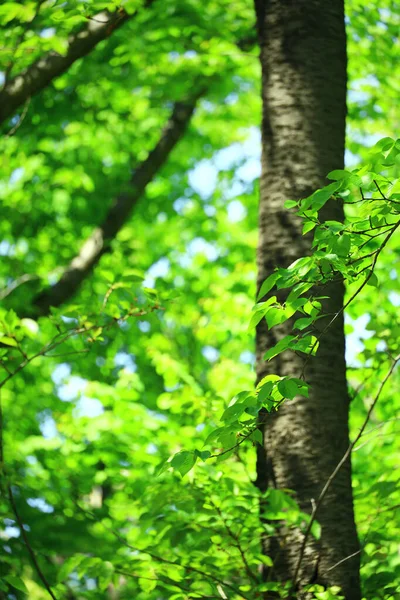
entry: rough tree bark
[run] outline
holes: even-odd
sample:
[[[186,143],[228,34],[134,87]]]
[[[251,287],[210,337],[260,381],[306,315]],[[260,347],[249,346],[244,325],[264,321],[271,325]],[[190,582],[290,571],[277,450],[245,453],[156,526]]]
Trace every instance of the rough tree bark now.
[[[346,107],[346,46],[343,1],[337,0],[328,3],[321,0],[255,0],[262,72],[263,119],[262,124],[262,172],[260,185],[258,268],[258,286],[263,282],[276,266],[286,266],[310,251],[310,241],[301,235],[301,225],[296,217],[283,208],[284,200],[307,197],[316,189],[326,184],[326,175],[330,170],[343,167]],[[342,318],[338,318],[322,340],[317,356],[309,361],[306,371],[307,380],[312,386],[309,399],[299,398],[284,404],[277,413],[268,415],[264,433],[264,451],[259,452],[257,484],[263,489],[274,486],[293,490],[302,509],[309,514],[325,483],[349,445],[348,424],[349,397],[346,383],[345,344]],[[320,540],[309,538],[299,573],[296,598],[308,597],[300,588],[311,582],[341,586],[347,600],[360,600],[358,541],[354,521],[351,480],[351,466],[349,461],[337,475],[318,513],[322,531]],[[294,578],[303,536],[299,530],[290,530],[282,525],[275,538],[265,540],[265,552],[273,558],[274,566],[268,576],[270,580],[290,581]],[[305,360],[291,353],[282,355],[270,363],[263,361],[264,352],[289,332],[290,323],[267,332],[266,324],[260,324],[257,333],[257,381],[271,372],[299,377]],[[331,313],[337,312],[343,305],[343,285],[334,283],[326,292],[331,296],[324,308]],[[343,220],[343,210],[337,201],[326,207],[324,218]],[[338,562],[355,553],[353,557],[332,568]]]

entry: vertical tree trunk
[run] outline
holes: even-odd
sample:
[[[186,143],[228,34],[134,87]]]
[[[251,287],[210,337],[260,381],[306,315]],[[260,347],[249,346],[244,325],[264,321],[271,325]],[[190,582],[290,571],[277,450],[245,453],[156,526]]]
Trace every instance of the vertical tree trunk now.
[[[346,107],[346,45],[343,0],[255,0],[261,53],[263,114],[262,131],[263,146],[259,220],[258,281],[259,287],[276,266],[286,266],[310,251],[309,240],[301,236],[301,225],[296,217],[283,208],[284,200],[304,198],[326,183],[326,175],[330,170],[343,167]],[[323,486],[349,445],[348,426],[349,399],[346,382],[345,344],[342,318],[338,318],[323,339],[316,357],[311,359],[307,367],[307,380],[312,386],[309,399],[298,398],[283,405],[277,413],[268,415],[264,433],[265,450],[258,459],[258,485],[262,488],[273,486],[292,489],[302,509],[309,513]],[[359,554],[332,568],[335,564],[358,551],[358,542],[354,522],[350,460],[338,474],[317,515],[322,529],[320,541],[310,538],[301,567],[298,598],[302,598],[301,587],[311,582],[341,586],[347,600],[360,600]],[[293,579],[303,537],[300,531],[282,527],[276,538],[265,540],[265,551],[275,560],[269,579],[285,581]],[[269,363],[263,361],[264,352],[290,331],[288,323],[269,332],[264,321],[257,330],[257,380],[272,372],[299,377],[304,360],[290,352]],[[324,308],[331,313],[339,311],[343,302],[343,285],[334,283],[328,290],[330,299]],[[326,208],[324,218],[343,220],[342,209],[336,201]]]

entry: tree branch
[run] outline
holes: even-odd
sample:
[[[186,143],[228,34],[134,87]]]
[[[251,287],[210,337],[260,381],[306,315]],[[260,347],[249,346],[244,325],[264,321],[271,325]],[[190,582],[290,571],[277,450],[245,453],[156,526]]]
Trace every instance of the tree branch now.
[[[58,307],[72,297],[82,282],[97,263],[103,254],[109,250],[112,241],[129,218],[130,214],[142,195],[147,185],[155,176],[168,159],[170,153],[182,137],[193,113],[198,100],[206,91],[203,89],[189,100],[175,103],[170,119],[164,129],[158,142],[146,159],[134,170],[130,182],[131,190],[116,197],[113,202],[102,224],[94,230],[92,234],[84,243],[80,251],[72,260],[57,283],[40,294],[34,301],[36,312],[43,315],[48,313],[50,306]]]
[[[313,507],[312,513],[304,535],[297,562],[294,575],[292,581],[292,589],[296,589],[298,578],[308,539],[313,525],[316,519],[317,513],[337,474],[349,458],[355,446],[362,436],[370,420],[372,413],[376,406],[381,395],[383,389],[385,385],[390,378],[397,365],[400,361],[400,354],[394,358],[390,368],[380,385],[378,391],[370,405],[363,423],[357,434],[353,440],[349,445],[346,451],[325,483],[317,500]],[[357,553],[352,554],[354,557]]]
[[[20,530],[20,532],[26,546],[32,562],[36,571],[46,590],[53,600],[57,600],[57,599],[52,590],[49,583],[46,578],[38,563],[35,552],[32,547],[29,540],[25,530],[24,525],[18,510],[17,507],[12,490],[11,485],[7,485],[9,500],[13,512]]]
[[[61,75],[77,60],[87,55],[100,42],[105,39],[116,29],[125,23],[131,17],[124,11],[118,11],[114,13],[103,11],[88,21],[88,25],[70,37],[67,51],[65,55],[61,55],[54,51],[49,52],[12,79],[6,83],[0,94],[0,124],[12,116],[14,112],[30,98],[40,92],[55,78]],[[153,0],[148,0],[147,5]]]
[[[84,508],[77,502],[75,502],[75,506],[84,514],[88,516],[93,521],[101,525],[104,529],[108,531],[127,548],[140,553],[147,554],[156,561],[162,563],[169,564],[189,572],[198,574],[203,578],[209,579],[220,585],[223,592],[223,586],[233,591],[240,598],[246,600],[250,600],[250,598],[238,589],[235,585],[220,578],[212,573],[203,570],[192,565],[183,564],[169,558],[153,553],[151,548],[147,547],[142,549],[133,545],[129,544],[125,538],[120,533],[104,523],[104,521],[99,521],[94,513]],[[175,555],[170,558],[182,558]]]

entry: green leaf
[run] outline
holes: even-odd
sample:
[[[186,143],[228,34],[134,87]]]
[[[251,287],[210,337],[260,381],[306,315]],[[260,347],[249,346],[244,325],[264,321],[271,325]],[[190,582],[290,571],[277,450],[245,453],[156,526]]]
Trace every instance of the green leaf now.
[[[134,282],[134,283],[139,281],[144,280],[145,276],[144,273],[138,270],[134,269],[130,269],[125,272],[124,273],[122,277],[123,281]]]
[[[32,319],[28,318],[23,318],[20,323],[25,335],[31,339],[35,339],[39,331],[39,327],[37,322]]]
[[[345,233],[337,238],[334,250],[338,256],[345,257],[349,254],[351,246],[351,235]]]
[[[68,49],[68,41],[65,39],[61,39],[56,35],[55,35],[50,38],[49,39],[49,46],[50,44],[52,50],[57,53],[63,56],[67,55]]]
[[[138,582],[140,587],[145,593],[149,593],[153,591],[157,586],[157,580],[155,577],[154,579],[150,578],[144,578],[138,577]]]
[[[204,446],[210,445],[219,438],[220,434],[227,429],[224,427],[221,427],[214,429],[207,437],[204,443]]]
[[[304,224],[302,234],[305,235],[314,229],[318,223],[313,221],[308,221]]]
[[[173,469],[178,471],[183,476],[191,470],[195,464],[197,459],[195,452],[189,451],[184,450],[174,455],[173,459],[171,460],[170,465]]]
[[[22,579],[16,577],[12,575],[8,575],[4,577],[4,581],[8,583],[13,587],[18,590],[25,593],[26,595],[28,592],[28,590]]]
[[[297,276],[301,278],[305,276],[309,272],[313,266],[313,257],[302,257],[293,262],[287,269],[295,272]]]
[[[303,212],[311,207],[316,211],[320,210],[328,200],[332,197],[333,193],[341,187],[342,183],[339,181],[335,181],[335,182],[324,187],[320,189],[315,192],[309,197],[302,201],[300,207]]]
[[[293,399],[298,393],[298,387],[296,383],[290,379],[282,379],[278,384],[277,386],[279,391],[282,395],[285,398],[289,399]]]
[[[371,148],[374,150],[382,151],[386,150],[390,148],[395,144],[395,140],[393,138],[389,137],[385,137],[381,139]]]
[[[219,437],[219,441],[224,449],[226,449],[233,448],[237,443],[237,432],[234,428],[230,427],[226,427],[221,433]]]
[[[171,468],[171,464],[170,461],[166,460],[162,460],[158,465],[155,470],[155,476],[158,477],[160,476]]]
[[[226,408],[224,412],[221,417],[221,421],[225,421],[229,424],[234,421],[238,420],[246,408],[245,404],[241,402],[237,402],[227,408]]]
[[[267,566],[268,567],[272,567],[273,565],[273,560],[269,556],[262,554],[264,555],[260,555],[259,558],[263,564]]]
[[[344,224],[341,222],[333,220],[329,220],[324,222],[324,228],[329,227],[329,228],[332,232],[337,233],[342,232],[344,228]]]
[[[259,311],[254,311],[251,318],[248,326],[248,330],[250,331],[256,327],[264,317],[266,315],[265,314],[264,310],[257,310]]]
[[[316,521],[314,521],[311,527],[311,532],[314,537],[318,540],[321,538],[321,528],[320,524]]]
[[[367,271],[367,275],[366,277],[368,286],[377,287],[379,283],[378,279],[375,273],[371,271]],[[0,341],[3,341],[3,338],[1,338]]]
[[[282,589],[282,585],[280,583],[272,582],[267,582],[261,584],[257,586],[257,590],[261,592],[272,591],[278,592],[278,598],[281,594],[280,593]],[[271,565],[266,565],[269,566],[273,566]]]
[[[84,554],[76,554],[71,557],[64,561],[64,562],[58,571],[57,576],[57,582],[60,583],[64,581],[68,576],[71,573],[87,558]]]
[[[284,307],[280,306],[271,306],[267,311],[265,315],[266,320],[269,328],[270,329],[275,326],[282,323],[288,319],[287,313],[285,311]]]
[[[350,172],[346,170],[341,170],[337,169],[339,170],[334,170],[329,172],[327,176],[328,179],[336,181],[339,180],[347,179],[351,176],[351,172]]]
[[[102,561],[99,566],[98,573],[98,585],[100,590],[104,592],[108,587],[111,583],[114,572],[114,565],[109,561]]]
[[[292,209],[290,208],[298,207],[299,202],[298,201],[290,200],[286,200],[284,203],[284,207],[287,209]]]
[[[264,355],[264,360],[270,360],[284,351],[291,347],[295,340],[297,339],[296,336],[292,336],[288,335],[277,343],[277,344],[268,350]]]
[[[257,301],[259,300],[267,294],[274,286],[276,282],[279,278],[280,277],[279,273],[275,272],[276,273],[271,274],[263,283],[257,296]]]
[[[315,321],[314,317],[304,317],[296,320],[293,326],[293,329],[303,330],[305,329]]]
[[[260,303],[256,304],[253,309],[253,313],[250,321],[248,329],[250,330],[257,326],[262,319],[265,315],[268,307],[276,301],[276,296],[271,296],[267,301]]]
[[[203,461],[205,461],[211,456],[211,452],[207,451],[200,451],[196,449],[195,451],[195,455]]]
[[[303,309],[305,313],[310,315],[310,317],[314,320],[320,313],[322,306],[320,302],[313,298],[312,298],[303,305]]]
[[[7,337],[9,336],[1,336],[0,339],[0,344],[2,344],[13,347],[17,347],[18,345],[17,341],[13,338]]]
[[[262,446],[263,444],[263,436],[261,431],[258,428],[254,430],[250,437],[250,439],[251,439],[256,442]]]
[[[316,337],[311,335],[308,335],[300,339],[291,345],[291,349],[298,351],[308,354],[312,353],[312,355],[315,355],[318,349],[319,343]]]
[[[270,395],[272,391],[274,384],[273,382],[265,382],[260,388],[258,394],[258,398],[261,403],[264,403],[266,400]]]

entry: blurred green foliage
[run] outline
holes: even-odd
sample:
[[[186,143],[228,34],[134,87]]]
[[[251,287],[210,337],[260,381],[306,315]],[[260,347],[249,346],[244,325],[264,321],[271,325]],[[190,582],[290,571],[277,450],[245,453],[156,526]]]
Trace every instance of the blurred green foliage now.
[[[290,495],[269,489],[265,499],[269,506],[268,523],[259,521],[260,491],[254,486],[256,438],[211,461],[202,446],[238,391],[253,389],[253,333],[247,329],[255,294],[255,252],[257,233],[258,126],[261,116],[259,69],[252,4],[241,0],[174,0],[149,3],[131,0],[121,4],[131,18],[22,107],[2,124],[0,182],[1,363],[4,378],[23,365],[1,388],[3,448],[0,549],[0,598],[41,600],[49,596],[31,563],[5,489],[9,484],[40,568],[57,598],[120,599],[252,598],[278,585],[261,581],[259,565],[271,560],[261,553],[260,534],[273,532],[273,519],[297,523],[303,518]],[[356,514],[362,549],[364,598],[394,600],[400,594],[399,521],[395,514],[400,502],[396,407],[399,403],[399,381],[396,373],[374,412],[369,432],[353,453]],[[398,12],[392,1],[366,3],[348,2],[349,76],[349,149],[358,161],[377,136],[392,135],[398,123]],[[102,222],[114,198],[128,189],[131,175],[156,144],[175,102],[185,100],[200,83],[207,90],[198,105],[190,126],[99,263],[70,303],[35,321],[30,312],[39,291],[55,283],[95,227]],[[121,5],[113,1],[3,2],[0,8],[0,69],[5,85],[46,53],[66,54],[69,38],[103,10],[117,11]],[[379,287],[366,287],[349,309],[349,346],[355,346],[350,322],[368,322],[358,357],[353,357],[348,371],[351,388],[361,388],[352,407],[351,427],[355,435],[387,365],[387,351],[398,344],[399,246],[393,243],[383,251],[376,269]],[[336,598],[339,590],[314,589],[315,598]],[[166,460],[178,454],[176,471],[162,470]],[[232,429],[220,447],[236,446],[237,438]],[[191,471],[191,453],[198,449],[197,463]]]

